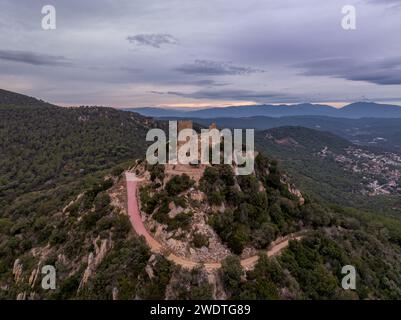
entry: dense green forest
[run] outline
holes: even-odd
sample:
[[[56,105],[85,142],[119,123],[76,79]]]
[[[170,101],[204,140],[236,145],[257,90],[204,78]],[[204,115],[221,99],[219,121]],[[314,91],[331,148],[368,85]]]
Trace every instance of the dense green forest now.
[[[109,168],[122,162],[136,158],[143,155],[146,149],[145,136],[149,126],[155,126],[154,122],[132,113],[126,113],[109,108],[93,107],[84,107],[68,109],[50,106],[37,107],[33,110],[30,106],[17,108],[6,106],[0,106],[0,115],[2,120],[0,124],[0,180],[1,184],[0,193],[0,198],[3,203],[12,201],[21,194],[46,189],[57,186],[61,182],[71,182],[90,173]]]

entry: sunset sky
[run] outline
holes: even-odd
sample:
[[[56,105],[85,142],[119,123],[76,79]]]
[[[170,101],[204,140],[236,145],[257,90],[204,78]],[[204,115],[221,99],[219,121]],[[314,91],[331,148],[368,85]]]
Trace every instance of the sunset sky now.
[[[100,105],[118,107],[165,106],[178,107],[198,107],[269,103],[293,103],[310,102],[329,103],[338,107],[349,102],[364,100],[401,104],[401,2],[397,0],[246,0],[206,0],[93,0],[89,1],[59,0],[34,1],[30,0],[1,0],[0,5],[0,88],[30,95],[61,105]],[[48,3],[56,7],[57,30],[44,31],[41,27],[41,8]],[[342,15],[341,10],[344,5],[356,6],[357,29],[346,31],[341,26]]]

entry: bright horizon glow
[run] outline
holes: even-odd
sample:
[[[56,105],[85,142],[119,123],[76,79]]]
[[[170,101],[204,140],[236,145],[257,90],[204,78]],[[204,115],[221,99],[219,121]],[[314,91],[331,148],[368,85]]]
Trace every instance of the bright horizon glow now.
[[[56,103],[50,102],[58,106],[65,107],[77,107],[85,105],[94,106],[109,107],[122,110],[126,109],[147,108],[152,108],[184,110],[187,109],[188,111],[192,110],[201,109],[220,108],[233,107],[249,106],[262,105],[273,105],[278,106],[282,105],[285,106],[296,105],[305,103],[306,102],[294,103],[269,103],[263,104],[254,102],[242,103],[244,102],[230,103],[225,103],[223,104],[218,102],[215,104],[209,104],[211,103],[204,104],[200,103],[200,104],[195,103],[189,104],[182,104],[178,103],[176,104],[148,106],[131,106],[127,107],[113,106],[108,106],[93,104],[78,104],[74,105],[72,104]],[[317,105],[325,105],[340,109],[350,104],[362,101],[356,101],[352,102],[315,102],[310,104]],[[386,104],[393,105],[401,107],[401,101],[395,102],[368,101],[367,101],[368,102],[373,102],[379,104]]]

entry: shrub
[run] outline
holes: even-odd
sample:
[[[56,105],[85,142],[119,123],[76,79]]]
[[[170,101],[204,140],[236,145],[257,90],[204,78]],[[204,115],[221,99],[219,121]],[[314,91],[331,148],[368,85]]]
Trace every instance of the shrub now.
[[[100,192],[96,197],[94,201],[95,210],[100,210],[108,206],[110,203],[111,202],[110,197],[106,192]]]
[[[241,254],[245,246],[246,246],[250,239],[250,230],[246,226],[241,224],[237,224],[231,236],[228,240],[228,244],[230,248],[233,252],[237,254]]]
[[[166,200],[162,202],[162,203],[155,213],[154,213],[152,217],[158,222],[163,224],[167,224],[170,218],[169,219],[168,214],[170,210],[168,204],[169,203],[168,200]]]
[[[277,232],[277,230],[274,225],[268,223],[264,223],[259,228],[252,232],[252,241],[255,247],[259,249],[263,249],[268,247],[272,241],[276,238]]]
[[[193,235],[193,239],[192,242],[193,244],[196,248],[207,247],[209,246],[209,240],[207,236],[199,232],[195,232]]]
[[[187,209],[187,201],[185,197],[174,197],[173,200],[175,205],[185,209],[186,207]]]
[[[167,217],[169,220],[167,220],[168,230],[175,230],[179,228],[184,229],[182,230],[188,229],[189,226],[192,219],[193,214],[192,212],[188,213],[183,212],[178,214],[172,219],[171,219]]]
[[[153,182],[157,179],[161,182],[163,182],[165,175],[165,166],[161,164],[149,165],[148,163],[147,168],[147,169],[150,173],[150,177],[152,182]]]
[[[224,200],[224,197],[221,192],[217,191],[212,191],[208,196],[209,203],[212,205],[221,205]]]
[[[185,174],[183,174],[180,176],[176,175],[171,178],[167,183],[165,189],[170,196],[178,195],[180,193],[188,189],[193,186],[194,182],[195,181],[191,180],[189,176]]]
[[[152,214],[155,209],[157,205],[159,200],[158,197],[150,195],[150,191],[148,186],[141,186],[139,192],[142,209],[145,213],[150,214]]]
[[[233,298],[240,292],[241,278],[243,276],[244,272],[240,263],[240,259],[236,256],[229,256],[222,261],[222,266],[221,270],[224,286],[226,290],[231,296]]]
[[[66,231],[62,230],[55,229],[51,235],[50,238],[50,244],[53,245],[61,244],[65,242],[67,238],[67,234]]]
[[[118,167],[113,168],[111,173],[112,175],[117,177],[121,175],[121,174],[124,170],[124,168],[120,166],[116,166]]]
[[[0,233],[4,234],[8,234],[12,226],[12,221],[8,218],[0,218]]]

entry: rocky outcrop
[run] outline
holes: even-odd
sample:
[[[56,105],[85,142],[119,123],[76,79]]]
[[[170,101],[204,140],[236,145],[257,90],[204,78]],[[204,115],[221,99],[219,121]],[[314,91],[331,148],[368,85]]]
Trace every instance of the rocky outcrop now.
[[[155,265],[157,262],[156,256],[153,254],[152,254],[149,259],[147,265],[145,267],[145,271],[147,274],[150,280],[154,278],[154,271],[153,269]]]
[[[215,212],[224,213],[226,209],[224,202],[221,205],[217,206],[213,206],[211,207],[211,211]]]
[[[39,261],[37,268],[32,270],[31,275],[30,275],[28,283],[31,287],[32,289],[35,285],[36,281],[37,280],[40,268],[40,263]]]
[[[16,299],[17,300],[26,300],[26,292],[20,292],[22,293],[18,293]]]
[[[14,281],[17,283],[21,281],[22,281],[23,266],[21,262],[20,263],[20,259],[16,259],[14,263],[12,272],[14,276]]]
[[[93,261],[94,261],[94,257],[93,252],[90,252],[88,256],[87,263],[87,267],[85,270],[79,286],[78,291],[80,291],[85,285],[94,271],[95,267]]]
[[[212,288],[212,293],[214,301],[215,300],[225,300],[227,299],[227,295],[224,289],[224,285],[220,276],[219,271],[215,270],[208,273],[207,276],[209,284],[211,284]]]
[[[111,201],[110,205],[115,208],[118,208],[120,212],[127,214],[126,199],[127,195],[126,194],[126,183],[125,179],[120,178],[113,186],[112,188],[111,188],[107,191]]]
[[[95,252],[90,252],[87,259],[87,267],[85,270],[80,283],[78,290],[79,291],[85,286],[89,279],[93,274],[95,272],[96,268],[102,261],[111,247],[111,242],[109,239],[105,239],[101,240],[98,238],[93,241],[93,244],[95,248]],[[100,246],[98,243],[100,240]]]
[[[77,197],[75,197],[77,198],[71,201],[62,209],[62,213],[68,213],[69,210],[74,203],[78,201],[83,197],[84,193],[79,194]]]
[[[173,201],[169,203],[169,208],[170,212],[168,214],[169,218],[173,219],[175,216],[184,211],[184,208],[180,207],[181,206],[176,206],[174,202]]]
[[[135,224],[131,221],[135,230],[140,234],[148,232],[146,239],[155,252],[163,254],[169,260],[186,268],[190,269],[203,264],[208,271],[219,269],[223,260],[232,253],[224,243],[213,228],[208,222],[212,214],[220,214],[227,209],[225,201],[219,206],[212,206],[206,201],[204,193],[199,190],[199,186],[195,186],[185,191],[181,191],[177,196],[186,198],[185,209],[176,206],[175,202],[167,198],[168,202],[163,204],[168,206],[168,212],[163,208],[163,214],[168,214],[168,219],[174,219],[180,212],[191,212],[192,216],[179,226],[180,221],[170,221],[155,219],[153,214],[140,214],[140,201],[138,201],[139,210],[133,211],[132,215],[135,219]],[[244,249],[241,263],[244,268],[252,269],[259,258],[257,250],[253,246],[249,246]],[[299,202],[303,204],[304,200],[299,190],[289,183],[288,178],[281,176],[281,183],[287,185],[289,191],[299,198]],[[184,169],[189,171],[193,168],[171,165],[167,171],[170,176],[179,175]],[[266,252],[275,255],[288,245],[288,241],[284,241]],[[152,267],[148,264],[145,271],[151,280],[154,276]],[[161,185],[153,187],[153,193],[164,191]],[[261,192],[265,191],[264,185],[259,181],[258,190]],[[145,184],[152,186],[145,178],[141,177],[141,181]],[[236,190],[241,191],[238,181],[233,186]]]
[[[305,199],[303,198],[302,194],[299,189],[298,190],[295,186],[288,184],[288,188],[289,192],[296,196],[299,200],[299,204],[302,205],[305,203]]]
[[[204,201],[206,197],[204,193],[199,190],[192,188],[189,191],[189,196],[192,200],[200,202]]]
[[[112,300],[118,300],[118,289],[117,287],[113,287],[112,294]]]

